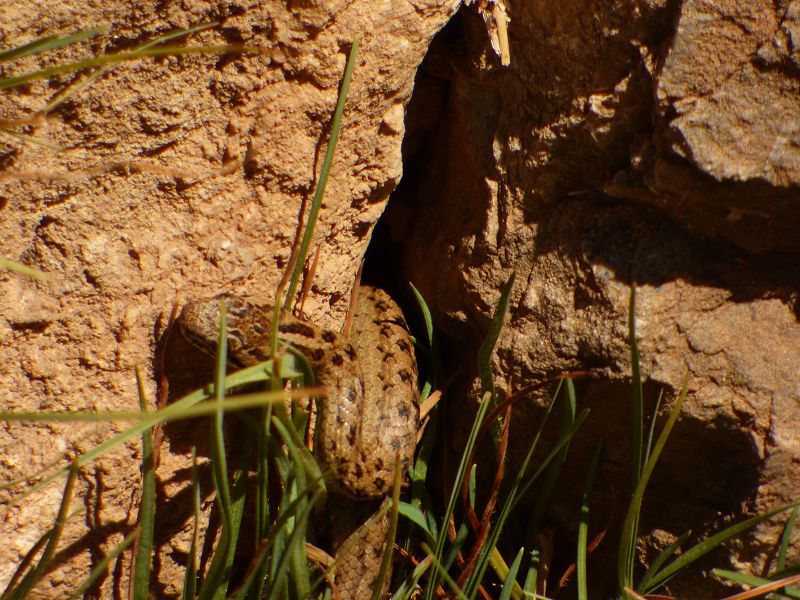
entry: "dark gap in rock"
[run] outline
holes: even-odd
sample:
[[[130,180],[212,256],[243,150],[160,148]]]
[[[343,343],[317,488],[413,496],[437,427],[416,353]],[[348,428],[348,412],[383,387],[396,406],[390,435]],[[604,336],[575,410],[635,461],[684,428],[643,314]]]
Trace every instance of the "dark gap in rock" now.
[[[427,241],[415,229],[425,216],[424,207],[431,204],[431,181],[445,181],[446,158],[451,149],[448,144],[451,117],[447,109],[451,93],[451,62],[464,42],[463,14],[461,10],[434,38],[417,72],[413,94],[406,108],[404,137],[402,146],[403,174],[372,234],[372,239],[366,254],[362,282],[380,287],[388,291],[401,305],[412,332],[426,346],[426,329],[420,309],[409,284],[414,283],[420,290],[433,314],[435,329],[434,335],[443,365],[443,375],[447,380],[446,396],[458,399],[451,406],[471,421],[470,411],[475,408],[465,394],[475,371],[477,342],[469,348],[440,329],[442,315],[436,312],[437,299],[420,285],[418,261],[408,256],[431,256]],[[455,426],[459,431],[450,431],[451,411],[446,401],[440,408],[440,425],[427,487],[437,505],[443,506],[449,491],[441,487],[449,476],[445,466],[457,462],[462,444],[463,419]],[[432,368],[430,358],[417,349],[421,383],[426,381]],[[449,279],[442,274],[436,294],[448,294]],[[448,223],[441,223],[442,230],[452,226]]]
[[[448,59],[454,48],[463,41],[462,17],[460,12],[436,35],[417,73],[413,94],[406,109],[404,138],[402,146],[403,174],[372,234],[372,239],[367,251],[362,281],[386,289],[402,307],[413,332],[421,336],[425,330],[419,307],[409,284],[414,281],[415,267],[408,264],[409,244],[419,243],[419,236],[413,231],[420,207],[426,203],[425,189],[430,179],[441,166],[438,162],[439,158],[447,149],[442,147],[441,141],[446,135],[447,119],[446,110],[450,88]],[[426,298],[433,312],[434,308],[432,298]],[[424,253],[426,249],[422,248],[410,254]],[[442,347],[451,347],[449,342]]]
[[[363,281],[385,288],[399,301],[411,298],[408,288],[409,270],[404,263],[404,250],[411,239],[415,213],[419,205],[424,202],[420,189],[423,181],[430,176],[432,158],[441,152],[437,147],[437,140],[442,123],[449,87],[447,79],[436,73],[441,70],[431,65],[442,65],[442,46],[448,45],[453,37],[459,35],[460,26],[457,15],[435,38],[417,73],[413,94],[406,109],[405,134],[402,146],[403,174],[372,234],[372,239],[367,252],[364,269]]]

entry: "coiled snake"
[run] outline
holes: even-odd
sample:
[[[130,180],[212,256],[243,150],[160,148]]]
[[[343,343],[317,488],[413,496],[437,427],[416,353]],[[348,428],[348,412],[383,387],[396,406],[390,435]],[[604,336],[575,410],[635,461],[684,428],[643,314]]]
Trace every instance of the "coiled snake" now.
[[[404,473],[413,458],[419,422],[417,376],[413,347],[401,310],[385,291],[361,285],[353,318],[352,333],[349,341],[340,335],[289,316],[282,317],[278,327],[279,338],[303,352],[313,369],[318,383],[326,387],[327,393],[317,404],[314,451],[322,470],[328,474],[328,487],[337,495],[331,498],[328,510],[338,512],[331,521],[338,526],[332,535],[337,541],[335,586],[341,598],[357,600],[370,597],[379,570],[388,523],[386,516],[365,529],[364,522],[392,486],[395,461],[399,459]],[[228,332],[229,359],[240,367],[249,366],[268,359],[273,307],[256,305],[235,297],[225,297]],[[219,298],[186,304],[177,322],[185,337],[201,349],[212,354],[216,351],[219,322]]]

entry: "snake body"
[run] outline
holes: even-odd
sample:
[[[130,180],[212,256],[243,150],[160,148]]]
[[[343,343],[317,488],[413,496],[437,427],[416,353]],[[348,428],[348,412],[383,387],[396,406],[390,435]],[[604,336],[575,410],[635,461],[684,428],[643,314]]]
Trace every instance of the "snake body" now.
[[[392,487],[395,464],[399,459],[404,472],[413,458],[419,420],[416,364],[411,340],[400,308],[385,291],[362,285],[359,289],[350,339],[287,315],[278,324],[279,338],[301,351],[310,363],[318,383],[325,386],[327,394],[318,402],[314,449],[320,467],[328,474],[327,483],[336,496],[329,501],[329,510],[338,514],[331,520],[341,526],[332,534],[338,547],[335,584],[341,597],[356,600],[370,597],[383,552],[387,520],[382,518],[365,530],[363,522]],[[230,296],[188,303],[177,321],[184,336],[201,349],[213,354],[217,345],[220,300],[224,300],[227,314],[229,359],[240,367],[249,366],[269,359],[273,307],[254,304],[240,298]]]

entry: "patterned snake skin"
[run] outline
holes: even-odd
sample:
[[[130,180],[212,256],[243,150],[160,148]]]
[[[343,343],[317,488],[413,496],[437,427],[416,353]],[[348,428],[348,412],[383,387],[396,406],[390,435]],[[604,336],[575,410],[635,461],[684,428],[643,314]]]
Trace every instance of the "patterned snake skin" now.
[[[359,290],[350,340],[290,316],[283,317],[278,326],[279,337],[302,352],[311,365],[318,383],[326,387],[327,395],[318,402],[314,449],[321,469],[328,474],[328,486],[333,493],[328,506],[337,561],[335,584],[340,598],[358,600],[371,597],[383,553],[388,523],[388,515],[367,526],[364,522],[375,512],[380,499],[391,490],[395,462],[399,459],[404,472],[413,459],[419,421],[416,361],[411,340],[400,307],[381,289],[362,286]],[[241,366],[249,366],[268,359],[273,307],[256,305],[235,297],[225,297],[228,331],[229,360]],[[219,322],[219,298],[186,304],[177,322],[185,337],[201,349],[213,354],[216,350]]]

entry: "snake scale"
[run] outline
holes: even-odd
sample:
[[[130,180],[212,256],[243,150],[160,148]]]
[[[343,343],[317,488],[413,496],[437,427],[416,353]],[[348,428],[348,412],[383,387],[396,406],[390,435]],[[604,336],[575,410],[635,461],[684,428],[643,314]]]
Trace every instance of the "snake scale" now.
[[[412,342],[401,310],[385,291],[362,285],[358,291],[350,339],[287,315],[281,318],[278,328],[279,338],[302,352],[310,363],[318,383],[326,387],[326,395],[317,402],[314,451],[332,493],[328,506],[337,565],[334,583],[340,598],[358,600],[371,597],[383,553],[388,524],[388,515],[366,526],[365,521],[375,512],[380,501],[391,489],[395,463],[399,458],[404,473],[413,458],[419,422],[416,362]],[[224,299],[227,315],[229,360],[240,367],[249,366],[269,359],[272,309],[230,295],[186,304],[178,320],[179,327],[187,339],[204,351],[215,354],[217,344],[220,299]]]

